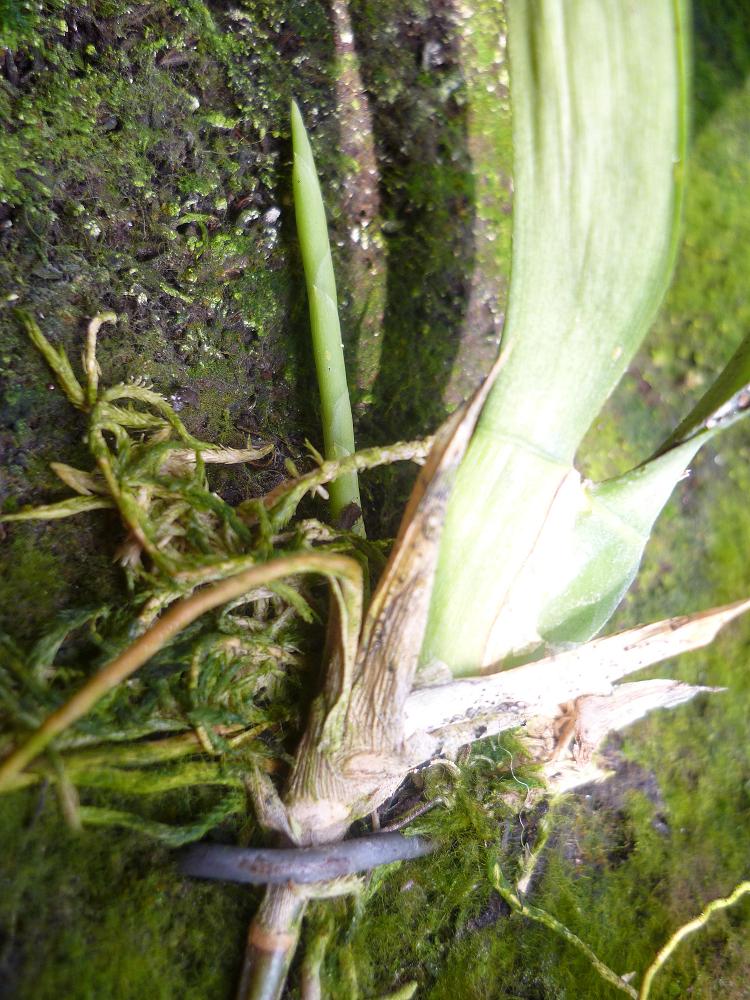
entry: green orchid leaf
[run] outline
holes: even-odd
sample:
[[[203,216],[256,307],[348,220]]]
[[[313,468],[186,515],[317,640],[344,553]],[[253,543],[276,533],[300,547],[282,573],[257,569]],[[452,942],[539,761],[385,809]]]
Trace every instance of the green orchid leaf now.
[[[702,446],[720,432],[750,413],[744,387],[747,379],[740,362],[750,366],[750,352],[745,342],[675,434],[678,440],[691,430],[696,430],[683,441],[659,453],[649,461],[620,477],[586,488],[591,508],[578,517],[568,547],[577,564],[574,578],[544,608],[540,616],[540,635],[548,642],[583,642],[595,635],[611,616],[635,577],[654,524],[677,483],[685,476],[688,464]],[[708,410],[709,401],[716,409]]]
[[[618,0],[570,0],[563,4],[542,0],[513,0],[508,4],[510,58],[514,124],[514,217],[512,275],[504,347],[511,352],[506,369],[490,396],[481,420],[487,430],[519,438],[568,463],[643,339],[670,279],[676,251],[684,159],[683,11],[673,0],[626,4]]]
[[[606,624],[634,580],[655,522],[679,481],[685,477],[688,465],[702,446],[720,432],[748,414],[743,388],[727,398],[743,375],[733,375],[730,363],[692,412],[701,415],[691,420],[695,432],[680,443],[617,478],[597,484],[584,483],[574,475],[558,493],[533,552],[496,621],[493,633],[492,657],[499,661],[543,645],[557,646],[588,641]],[[719,406],[708,413],[703,400],[710,398]],[[680,427],[689,427],[687,419]]]
[[[747,391],[750,386],[750,334],[747,334],[722,371],[686,417],[656,451],[655,456],[660,455],[704,429],[713,430],[719,425],[728,426],[743,415],[744,411],[750,406],[750,392]]]
[[[616,0],[512,0],[508,3],[510,74],[514,129],[514,218],[511,284],[503,346],[508,360],[490,395],[458,476],[448,511],[422,662],[444,662],[456,674],[473,672],[493,661],[497,638],[496,620],[513,598],[519,576],[529,562],[560,491],[567,492],[576,477],[572,464],[577,447],[644,337],[671,275],[679,226],[685,151],[686,112],[684,8],[677,0],[626,4]]]
[[[355,451],[352,415],[345,369],[335,281],[324,206],[309,139],[297,103],[292,101],[291,113],[293,152],[293,188],[297,228],[307,288],[313,347],[321,404],[325,457],[330,460],[343,460]],[[341,474],[329,489],[332,516],[336,519],[350,503],[361,506],[356,472]],[[363,531],[361,517],[358,521],[359,530]]]
[[[648,463],[617,478],[600,484],[581,485],[586,503],[574,522],[573,529],[565,544],[568,558],[563,575],[568,578],[555,595],[550,594],[540,610],[538,631],[541,638],[551,644],[584,642],[594,636],[610,618],[634,580],[654,524],[678,482],[684,477],[686,467],[706,438],[694,438]],[[549,558],[540,552],[541,557],[551,571],[545,578],[552,581],[560,564],[550,565]]]

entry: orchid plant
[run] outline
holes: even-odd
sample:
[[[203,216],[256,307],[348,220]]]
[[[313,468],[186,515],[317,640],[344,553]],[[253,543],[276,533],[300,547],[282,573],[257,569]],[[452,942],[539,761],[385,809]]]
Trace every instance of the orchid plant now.
[[[608,732],[625,727],[653,709],[679,705],[705,689],[666,679],[619,683],[641,668],[709,643],[721,627],[750,608],[750,600],[597,638],[633,581],[654,522],[699,447],[747,413],[750,347],[744,342],[700,401],[649,459],[616,479],[591,484],[573,466],[581,440],[640,345],[668,283],[677,245],[686,151],[687,16],[680,0],[625,5],[616,0],[508,0],[515,163],[512,279],[501,353],[480,388],[429,440],[355,451],[325,213],[309,140],[298,107],[292,106],[295,202],[321,397],[325,448],[312,472],[295,476],[267,495],[233,509],[209,491],[206,464],[262,461],[266,449],[222,450],[192,438],[161,396],[142,385],[102,389],[96,357],[97,332],[114,314],[98,315],[87,329],[82,380],[26,312],[19,317],[71,402],[88,416],[92,472],[56,464],[57,475],[77,494],[68,501],[7,515],[5,521],[66,516],[104,507],[118,510],[128,530],[122,561],[147,595],[130,639],[69,698],[45,713],[38,705],[10,740],[0,766],[0,790],[39,780],[50,745],[66,760],[69,781],[84,783],[97,763],[65,739],[140,669],[210,612],[223,609],[224,629],[196,643],[188,680],[195,699],[191,730],[169,738],[141,726],[152,752],[193,760],[180,781],[227,785],[228,805],[180,838],[191,840],[241,805],[247,788],[261,824],[298,848],[339,843],[354,822],[377,812],[413,770],[487,736],[523,727],[528,752],[545,777],[535,796],[565,792],[599,776],[595,753]],[[273,779],[280,766],[257,741],[268,722],[241,716],[287,672],[295,651],[277,640],[283,616],[311,617],[307,577],[325,578],[330,596],[322,682],[283,786]],[[352,880],[270,885],[253,923],[240,995],[252,1000],[281,996],[307,900],[352,891]],[[358,473],[396,459],[422,465],[390,556],[368,601],[366,577],[376,572],[359,514]],[[353,533],[295,517],[300,500],[328,485],[334,522],[348,506],[356,512]],[[492,867],[493,882],[515,908],[565,934],[566,930],[522,900],[527,869],[513,887]],[[200,715],[200,692],[228,669],[239,688],[221,688],[219,702],[233,717]],[[654,973],[645,976],[640,992],[591,955],[604,977],[628,995],[647,997]],[[193,761],[198,752],[215,759],[242,745],[247,751],[230,769]],[[57,647],[34,668],[42,707]],[[126,822],[122,815],[81,808],[83,822]],[[119,766],[115,747],[106,766]]]

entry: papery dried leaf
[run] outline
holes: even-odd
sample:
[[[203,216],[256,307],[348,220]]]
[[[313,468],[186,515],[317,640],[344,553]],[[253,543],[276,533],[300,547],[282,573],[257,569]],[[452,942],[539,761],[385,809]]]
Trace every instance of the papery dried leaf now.
[[[376,713],[384,736],[390,724],[389,743],[401,740],[401,714],[404,702],[412,687],[427,620],[433,580],[437,565],[442,527],[456,471],[467,448],[483,405],[499,373],[506,363],[507,354],[502,354],[483,383],[466,406],[457,411],[437,432],[432,448],[412,490],[391,555],[373,596],[363,627],[358,658],[359,688],[352,698],[352,710],[355,715],[361,710]]]
[[[608,733],[621,730],[633,724],[655,709],[677,707],[701,693],[718,693],[725,689],[707,686],[691,685],[674,680],[658,678],[617,685],[610,696],[586,696],[577,700],[574,741],[576,745],[574,756],[581,762],[585,762],[601,744]]]
[[[668,619],[595,640],[571,650],[486,677],[468,678],[414,691],[407,700],[405,708],[405,734],[410,737],[429,732],[436,742],[450,738],[451,728],[460,727],[462,739],[473,731],[476,738],[520,725],[531,716],[555,718],[562,704],[587,695],[610,695],[615,680],[648,666],[710,644],[722,627],[750,609],[749,599],[694,614]]]
[[[593,756],[610,733],[621,731],[656,710],[674,708],[691,700],[700,693],[715,693],[724,689],[692,685],[669,679],[655,679],[617,685],[610,695],[602,696],[595,695],[578,698],[572,707],[572,712],[561,734],[558,720],[537,719],[530,722],[528,746],[533,757],[542,762],[547,794],[561,795],[592,782],[606,779],[611,772]]]
[[[335,645],[330,651],[324,691],[314,706],[285,799],[295,839],[301,843],[321,842],[339,837],[356,817],[366,814],[372,801],[382,801],[400,780],[404,770],[402,711],[413,682],[427,614],[443,518],[454,475],[469,440],[484,400],[505,359],[497,360],[493,370],[467,406],[456,412],[440,429],[411,494],[394,547],[372,599],[363,628],[351,683],[342,677],[343,657]]]

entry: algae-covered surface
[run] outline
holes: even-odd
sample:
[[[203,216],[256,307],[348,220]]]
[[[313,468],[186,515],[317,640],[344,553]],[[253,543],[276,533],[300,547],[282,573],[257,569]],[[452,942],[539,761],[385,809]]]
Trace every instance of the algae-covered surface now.
[[[0,137],[0,443],[3,510],[60,499],[68,493],[48,467],[52,459],[86,467],[83,417],[67,404],[11,312],[13,305],[30,309],[48,337],[78,361],[89,317],[110,308],[118,323],[101,328],[99,358],[107,382],[142,378],[172,400],[191,433],[229,446],[272,442],[270,460],[215,473],[211,485],[231,504],[262,494],[285,477],[287,459],[305,465],[304,438],[320,443],[306,331],[306,308],[290,203],[289,97],[296,95],[306,117],[327,199],[359,445],[366,446],[429,432],[468,390],[497,348],[509,265],[511,132],[501,4],[485,0],[472,6],[424,0],[338,3],[244,0],[234,5],[182,2],[70,4],[53,0],[45,4],[1,3]],[[564,921],[619,972],[642,971],[671,930],[748,875],[750,852],[748,625],[739,623],[710,649],[679,660],[672,675],[729,690],[643,722],[611,749],[613,781],[563,805],[531,898]],[[258,896],[247,889],[191,883],[178,876],[170,852],[142,834],[113,828],[71,830],[54,787],[34,787],[0,800],[0,997],[229,997],[236,981],[246,925]],[[750,38],[740,2],[697,5],[693,144],[683,246],[674,283],[649,341],[587,441],[583,463],[590,476],[613,475],[646,456],[730,355],[750,322]],[[499,832],[467,791],[478,788],[473,774],[450,811],[430,821],[455,846],[438,857],[391,870],[359,900],[319,905],[306,933],[331,932],[322,978],[327,996],[373,998],[414,979],[423,997],[605,998],[615,994],[566,943],[508,913],[487,880],[485,843],[496,836],[520,845],[526,835],[517,824]],[[637,587],[617,617],[620,625],[732,601],[748,593],[750,438],[742,425],[702,452],[661,518]],[[3,528],[0,625],[20,643],[33,642],[63,610],[126,600],[123,577],[113,558],[123,534],[115,515],[99,512],[55,522]],[[750,905],[745,901],[677,951],[655,992],[656,997],[745,997],[750,970]],[[392,533],[412,472],[396,466],[364,480],[365,519],[374,538]],[[190,806],[173,795],[147,806],[154,819],[177,820]],[[226,837],[243,835],[239,820]]]

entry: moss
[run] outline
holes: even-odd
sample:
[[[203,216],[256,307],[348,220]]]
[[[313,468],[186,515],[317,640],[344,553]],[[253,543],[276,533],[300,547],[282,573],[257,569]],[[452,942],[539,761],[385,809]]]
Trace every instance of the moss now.
[[[112,570],[113,544],[106,546],[102,539],[120,530],[115,518],[94,514],[83,528],[70,522],[29,528],[22,532],[14,532],[5,549],[0,587],[0,628],[20,640],[37,639],[58,613],[71,607],[98,606],[115,597],[117,589]]]
[[[277,442],[275,461],[261,473],[216,476],[212,484],[236,503],[279,482],[285,455],[299,456],[302,428],[310,425],[302,330],[304,312],[288,242],[287,109],[293,83],[304,103],[319,110],[314,125],[330,110],[325,71],[330,43],[324,4],[248,3],[237,7],[244,18],[234,21],[222,5],[155,3],[138,7],[117,3],[45,4],[45,17],[22,16],[2,41],[12,46],[0,92],[3,129],[0,186],[0,272],[6,295],[33,312],[52,340],[65,347],[76,365],[88,317],[106,307],[115,308],[119,324],[101,331],[99,358],[107,379],[145,378],[176,401],[194,433],[237,446],[261,433]],[[168,854],[140,834],[90,828],[81,836],[62,825],[58,801],[45,790],[4,799],[0,816],[6,859],[0,918],[2,982],[16,996],[222,996],[233,991],[254,894],[180,881]],[[17,525],[2,536],[1,622],[19,641],[37,639],[61,609],[122,601],[123,581],[111,558],[123,532],[116,519],[98,515],[43,526]],[[0,306],[2,498],[6,509],[61,497],[63,490],[47,466],[54,458],[86,466],[83,420],[64,401],[3,302]],[[176,821],[162,801],[150,811],[153,819]],[[84,805],[97,804],[97,795],[86,792]]]
[[[145,994],[159,998],[231,995],[238,969],[246,923],[254,904],[253,895],[244,890],[185,882],[175,873],[169,856],[145,838],[111,830],[89,830],[82,836],[63,826],[51,792],[19,793],[5,799],[0,816],[3,842],[6,846],[0,917],[5,932],[0,958],[4,987],[13,996],[48,998],[61,995],[82,1000],[105,995],[124,1000]]]
[[[750,70],[750,54],[747,44],[747,24],[746,13],[742,0],[698,0],[693,6],[694,25],[696,30],[694,88],[696,99],[694,117],[697,130],[701,128],[722,104],[726,96],[742,85]]]
[[[447,12],[438,15],[418,3],[352,4],[352,17],[356,37],[370,39],[360,58],[364,83],[373,96],[373,122],[383,196],[381,209],[387,232],[388,282],[383,330],[382,366],[372,391],[375,426],[370,433],[378,442],[428,431],[445,412],[442,395],[457,348],[461,320],[466,301],[466,275],[473,257],[471,246],[474,182],[466,150],[465,81],[458,63],[459,27]]]
[[[417,862],[392,866],[374,874],[357,900],[339,905],[338,932],[324,967],[324,995],[334,998],[379,996],[415,979],[419,984],[419,995],[442,995],[454,951],[477,947],[477,933],[507,915],[507,908],[491,888],[487,877],[488,859],[499,855],[512,871],[517,867],[519,852],[529,830],[515,812],[535,783],[534,771],[526,765],[521,747],[511,734],[478,743],[457,776],[448,776],[439,766],[414,779],[425,797],[441,796],[445,802],[411,825],[412,830],[434,838],[442,845],[436,854]],[[325,920],[325,911],[314,914],[306,938],[311,941]],[[497,848],[498,830],[503,830],[503,849]],[[394,814],[406,811],[403,804],[391,806]],[[463,987],[456,995],[468,995]],[[414,794],[414,787],[401,795]]]
[[[329,33],[323,4],[247,3],[231,16],[221,7],[160,2],[134,11],[129,4],[49,5],[55,16],[40,20],[30,6],[19,10],[0,96],[0,117],[4,121],[0,205],[3,284],[11,302],[31,308],[50,337],[77,357],[88,317],[104,308],[115,308],[119,323],[100,338],[100,361],[110,379],[145,378],[166,394],[182,394],[187,424],[225,444],[240,445],[260,430],[277,436],[280,477],[285,455],[299,455],[299,432],[309,411],[305,351],[295,340],[293,316],[303,317],[294,299],[289,253],[277,206],[287,207],[287,112],[293,71],[302,99],[323,93],[320,112],[326,109],[325,78]],[[50,458],[76,460],[83,426],[49,386],[50,379],[8,311],[0,306],[0,375],[4,388],[0,445],[7,462],[0,487],[7,506],[55,492],[55,479],[43,471]],[[86,559],[64,560],[57,588],[74,602]],[[83,532],[78,545],[98,567],[96,533]],[[21,626],[33,605],[18,602],[14,611]]]
[[[87,317],[105,306],[117,310],[119,324],[102,332],[101,362],[109,378],[146,377],[177,400],[192,431],[235,445],[260,432],[277,442],[278,460],[261,475],[218,478],[217,487],[232,503],[273,486],[288,454],[298,459],[303,433],[315,438],[304,338],[305,301],[289,226],[287,103],[293,87],[305,108],[324,182],[337,192],[352,165],[338,154],[333,48],[326,4],[244,0],[233,7],[195,2],[44,4],[45,20],[23,4],[7,38],[17,77],[0,90],[4,124],[0,215],[3,285],[40,317],[49,336],[78,355]],[[497,39],[478,36],[474,77],[460,71],[461,29],[443,4],[351,2],[361,69],[372,105],[389,271],[380,374],[359,396],[359,442],[367,444],[431,430],[448,407],[451,369],[460,350],[473,265],[483,264],[501,296],[508,259],[508,205],[489,215],[476,168],[498,149],[505,172],[509,153],[507,106],[489,131],[471,116],[491,113],[476,87],[496,51]],[[731,687],[731,692],[639,725],[622,750],[645,786],[570,803],[534,895],[621,971],[642,970],[670,928],[747,874],[750,767],[744,739],[749,702],[740,625],[732,638],[681,662],[679,676]],[[232,992],[253,895],[227,886],[204,886],[180,881],[166,852],[136,833],[66,829],[52,794],[33,791],[4,800],[0,820],[8,862],[0,901],[6,981],[17,996],[228,996]],[[743,83],[750,48],[735,6],[727,0],[720,16],[698,4],[698,125],[686,214],[686,239],[673,288],[651,339],[586,445],[586,468],[595,476],[609,475],[644,457],[747,330],[748,210],[746,202],[750,94]],[[437,858],[392,870],[357,904],[336,904],[333,945],[324,973],[333,996],[372,995],[416,978],[425,997],[604,997],[612,994],[567,946],[505,911],[486,880],[487,844],[496,844],[501,817],[466,797],[434,823],[454,846]],[[740,597],[747,583],[747,431],[727,435],[720,466],[708,451],[663,517],[636,590],[618,620],[623,623]],[[105,515],[85,522],[14,528],[3,539],[1,600],[7,627],[29,640],[59,609],[118,596],[119,576],[108,566],[119,532]],[[82,423],[48,386],[49,377],[5,309],[0,309],[3,488],[7,505],[59,497],[47,461],[81,456]],[[741,997],[747,981],[747,903],[677,954],[663,979],[662,996],[699,995]],[[393,526],[410,477],[395,470],[367,489],[374,522]],[[356,356],[363,289],[343,282],[347,350]],[[345,214],[330,198],[340,274],[349,243]],[[483,221],[503,235],[491,250],[475,241]],[[517,849],[522,830],[511,823],[508,844]]]

